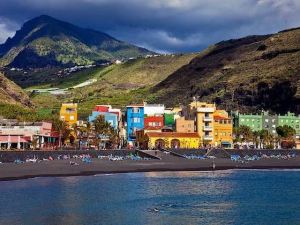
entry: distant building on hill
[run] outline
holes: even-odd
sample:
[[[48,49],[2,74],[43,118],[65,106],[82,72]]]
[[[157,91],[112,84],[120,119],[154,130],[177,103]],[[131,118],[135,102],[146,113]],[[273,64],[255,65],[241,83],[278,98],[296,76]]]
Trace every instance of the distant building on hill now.
[[[70,126],[77,123],[77,103],[63,103],[60,110],[60,119],[64,121]]]

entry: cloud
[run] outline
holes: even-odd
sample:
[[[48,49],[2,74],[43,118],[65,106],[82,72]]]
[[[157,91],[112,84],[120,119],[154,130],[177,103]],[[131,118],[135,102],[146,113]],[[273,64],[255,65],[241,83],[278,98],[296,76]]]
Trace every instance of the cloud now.
[[[201,50],[211,44],[224,40],[232,38],[237,38],[248,35],[272,33],[284,29],[292,27],[300,26],[300,0],[294,0],[182,0],[152,0],[150,1],[140,0],[30,0],[12,0],[8,1],[0,1],[0,15],[4,18],[6,22],[0,22],[0,41],[12,34],[16,23],[19,27],[25,21],[38,15],[45,14],[85,27],[93,28],[110,34],[118,39],[149,48],[149,49],[161,52],[193,52]]]

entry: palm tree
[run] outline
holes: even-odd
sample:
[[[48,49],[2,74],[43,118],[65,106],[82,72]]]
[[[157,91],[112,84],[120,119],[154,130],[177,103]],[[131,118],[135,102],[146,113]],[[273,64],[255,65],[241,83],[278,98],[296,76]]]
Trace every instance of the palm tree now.
[[[70,130],[68,124],[66,122],[59,119],[56,119],[53,121],[54,129],[59,132],[59,148],[62,149],[62,139],[66,139],[70,134]]]
[[[101,142],[101,138],[104,137],[108,137],[109,139],[113,138],[116,134],[114,129],[109,122],[105,121],[105,119],[103,115],[99,115],[94,122],[94,127],[96,136],[95,138],[99,140],[99,144]],[[98,144],[98,148],[99,150],[99,146]]]

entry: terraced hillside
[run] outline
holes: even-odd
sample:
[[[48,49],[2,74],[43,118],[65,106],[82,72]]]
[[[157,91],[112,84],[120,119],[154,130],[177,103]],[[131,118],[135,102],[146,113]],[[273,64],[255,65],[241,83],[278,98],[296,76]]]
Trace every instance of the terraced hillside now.
[[[79,107],[79,111],[84,115],[88,114],[95,104],[111,104],[118,107],[123,107],[128,104],[145,100],[152,102],[155,102],[156,96],[149,93],[149,89],[165,79],[171,74],[184,65],[189,63],[190,60],[196,56],[196,54],[186,54],[182,55],[171,55],[148,58],[140,58],[135,60],[131,60],[123,64],[116,65],[116,64],[101,68],[95,68],[85,73],[79,73],[72,77],[63,80],[63,82],[52,83],[51,87],[69,88],[78,84],[78,81],[82,82],[84,79],[96,79],[97,81],[90,85],[81,88],[77,88],[72,90],[68,90],[68,93],[63,96],[51,96],[51,105],[56,106],[63,101],[71,101],[80,102]],[[31,96],[35,103],[45,108],[50,95],[45,94],[35,94]],[[50,86],[42,86],[46,88]]]

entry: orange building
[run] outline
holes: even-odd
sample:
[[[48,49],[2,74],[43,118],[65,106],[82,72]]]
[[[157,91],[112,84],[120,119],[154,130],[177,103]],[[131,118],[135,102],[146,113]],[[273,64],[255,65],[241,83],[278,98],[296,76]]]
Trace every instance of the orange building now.
[[[175,123],[176,127],[176,132],[183,133],[191,133],[195,132],[195,125],[194,120],[187,120],[183,117],[179,117],[181,118],[176,119]]]
[[[233,144],[233,136],[232,138],[233,128],[232,119],[229,117],[227,112],[223,110],[218,110],[214,113],[213,120],[213,126],[214,144],[216,147],[231,148]]]
[[[191,107],[196,109],[197,113],[197,120],[196,124],[197,131],[202,141],[202,146],[210,146],[227,148],[231,148],[233,143],[232,133],[233,129],[232,119],[229,117],[228,113],[224,110],[217,110],[215,104],[213,104],[202,102],[196,102],[190,105]]]

